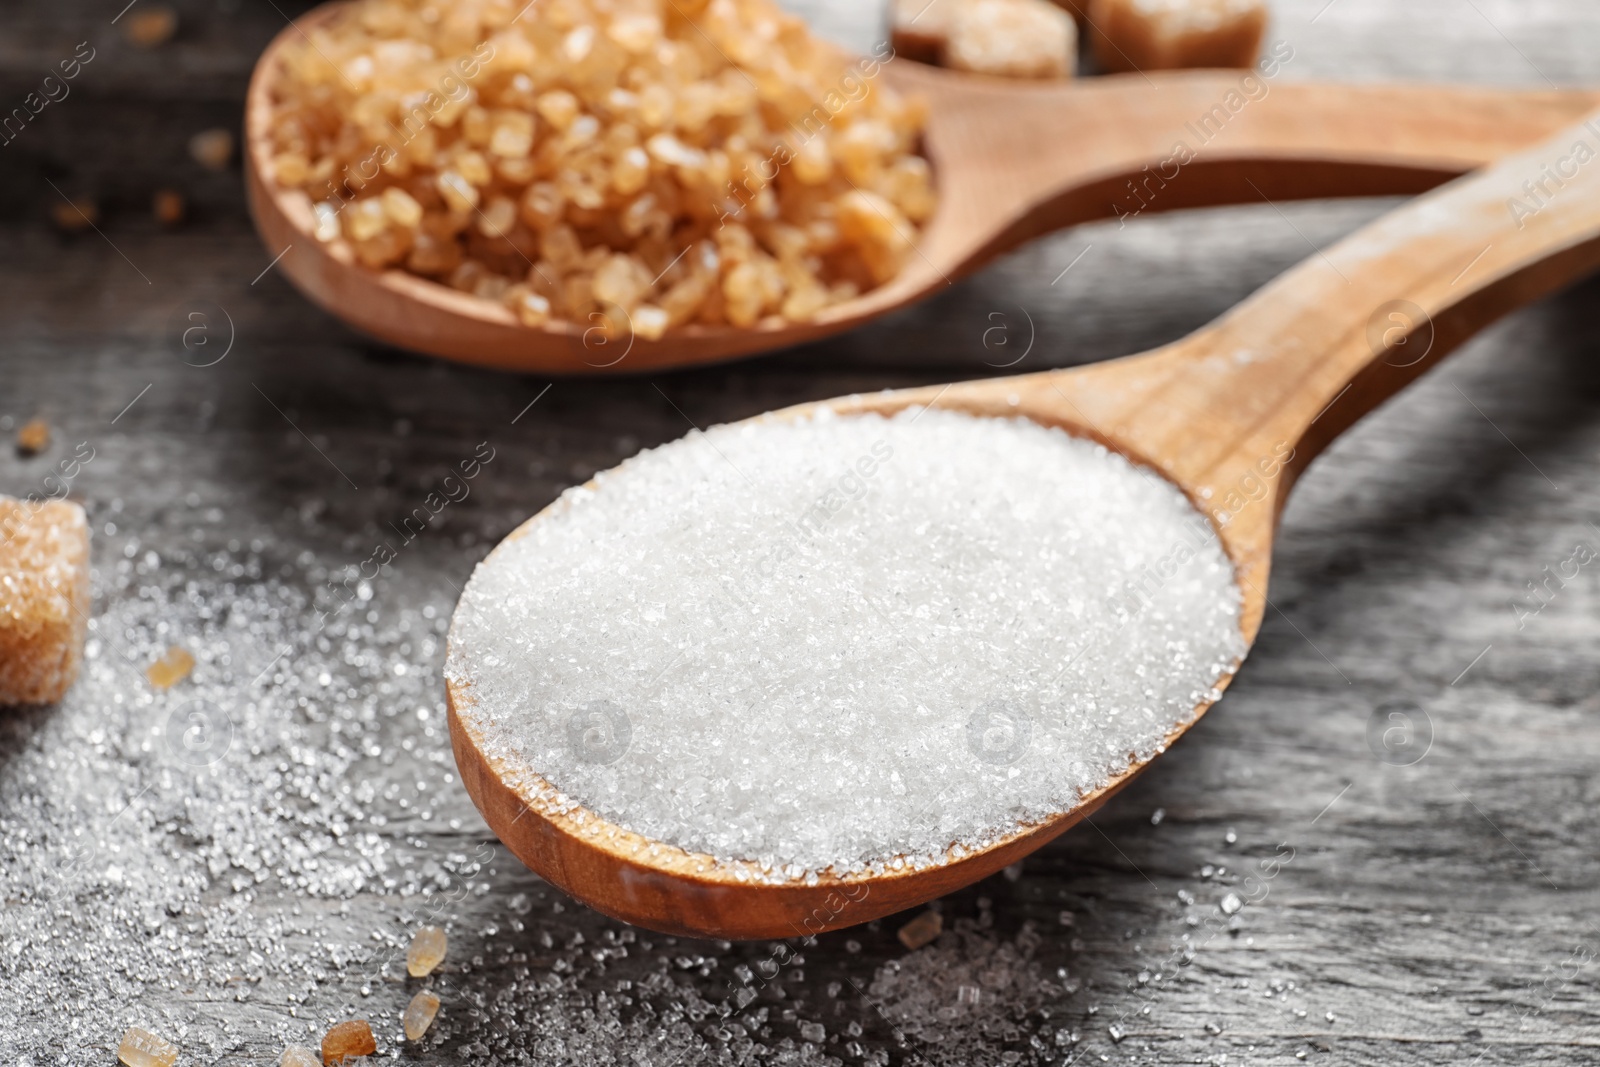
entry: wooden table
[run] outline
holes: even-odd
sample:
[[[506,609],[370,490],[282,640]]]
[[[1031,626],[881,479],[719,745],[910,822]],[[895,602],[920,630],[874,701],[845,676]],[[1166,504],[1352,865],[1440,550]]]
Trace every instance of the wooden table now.
[[[1504,321],[1342,440],[1308,473],[1285,516],[1267,622],[1253,654],[1220,707],[1101,814],[1024,865],[943,901],[946,922],[978,922],[913,955],[895,941],[896,921],[824,936],[760,993],[770,1062],[864,1062],[993,1063],[1599,1063],[1600,833],[1589,806],[1600,799],[1600,571],[1591,565],[1521,626],[1514,605],[1579,543],[1600,548],[1600,338],[1593,281]],[[101,523],[120,499],[119,525],[155,547],[190,536],[184,509],[221,507],[230,528],[266,531],[278,551],[344,565],[438,467],[488,437],[501,457],[442,531],[379,582],[378,606],[448,605],[485,548],[570,484],[690,428],[837,393],[977,376],[1032,343],[1018,371],[1112,357],[1176,338],[1386,206],[1370,202],[1245,207],[1085,227],[1041,241],[914,309],[835,341],[727,368],[642,379],[562,380],[512,424],[549,383],[450,366],[371,345],[307,304],[274,273],[249,224],[237,171],[206,173],[186,157],[187,137],[205,127],[235,127],[252,58],[303,2],[178,0],[180,37],[155,52],[132,51],[110,23],[122,0],[16,0],[0,17],[0,100],[9,109],[82,40],[97,50],[71,91],[0,152],[0,417],[47,415],[62,443],[93,438],[102,455],[75,487]],[[404,1057],[429,1062],[611,1063],[649,1044],[653,1063],[733,1062],[685,992],[620,1011],[623,1027],[590,1050],[551,1039],[552,1019],[576,1020],[621,978],[661,973],[717,1005],[736,966],[769,959],[771,946],[652,942],[554,994],[533,989],[618,932],[499,853],[451,908],[453,993],[435,1042]],[[1283,0],[1271,35],[1295,46],[1284,78],[1575,84],[1600,77],[1600,8],[1583,0]],[[194,1061],[277,1061],[284,1017],[209,984],[149,982],[145,1005],[193,1027]],[[254,890],[252,913],[302,916],[283,936],[310,949],[314,926],[364,936],[413,903],[382,892],[302,897],[268,881]],[[12,1011],[0,996],[0,1048],[10,1063],[110,1063],[116,1034],[63,1035],[69,1011]],[[392,1030],[399,980],[362,997],[367,970],[335,960],[295,991],[298,1023],[369,1010]],[[457,785],[431,825],[393,819],[419,863],[493,843]],[[226,310],[236,336],[231,353],[203,372],[175,358],[174,316],[204,300]],[[876,13],[817,0],[811,13],[826,32],[861,48],[877,33]],[[1206,923],[1261,860],[1293,855],[1220,935]],[[87,192],[100,202],[100,231],[62,238],[45,221],[53,202]],[[437,736],[388,768],[394,782],[443,781]],[[150,192],[166,184],[190,197],[191,221],[168,233],[149,220]],[[0,868],[0,950],[28,935],[29,912]],[[0,490],[25,493],[45,468],[4,450]],[[3,735],[0,781],[43,719],[35,715]],[[21,825],[28,789],[10,781],[0,827]],[[946,1017],[925,1016],[905,990],[948,993]],[[63,1003],[96,987],[94,973],[62,978]],[[30,962],[0,951],[0,988]],[[804,1023],[822,1022],[830,1039],[818,1048],[801,1037]],[[97,564],[108,567],[116,539],[97,541]]]

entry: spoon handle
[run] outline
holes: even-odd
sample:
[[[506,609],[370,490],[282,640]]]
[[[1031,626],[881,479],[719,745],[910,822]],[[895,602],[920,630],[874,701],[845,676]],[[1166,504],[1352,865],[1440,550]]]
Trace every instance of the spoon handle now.
[[[1295,476],[1337,435],[1488,324],[1600,267],[1600,111],[1533,147],[1417,198],[1298,264],[1210,325],[1163,350],[1094,368],[1072,380],[1072,406],[1080,417],[1195,492],[1219,521],[1227,521],[1225,496],[1253,477],[1276,478],[1272,491],[1279,508]],[[1115,389],[1095,387],[1101,375],[1115,375]]]
[[[943,196],[959,206],[959,224],[929,236],[928,259],[964,272],[1042,233],[1097,219],[1127,219],[1182,208],[1275,200],[1419,193],[1530,145],[1600,107],[1600,94],[1590,90],[1535,90],[1433,85],[1335,85],[1290,81],[1293,53],[1268,55],[1259,70],[1162,72],[1077,80],[1064,84],[1015,84],[897,62],[886,68],[896,85],[927,100],[931,117],[927,146],[939,173]]]
[[[1325,250],[1319,250],[1208,326],[1160,350],[1089,366],[964,384],[950,401],[986,414],[1022,414],[1071,427],[1155,468],[1183,489],[1223,532],[1243,587],[1264,591],[1276,519],[1298,474],[1337,435],[1492,321],[1600,267],[1600,111],[1582,121],[1501,162],[1416,198]],[[1256,599],[1241,624],[1248,635],[1259,622],[1262,601]],[[928,389],[926,403],[938,403],[944,392]]]
[[[1244,438],[1246,451],[1269,438],[1295,441],[1297,472],[1348,427],[1493,321],[1564,287],[1600,267],[1600,115],[1600,110],[1542,143],[1405,206],[1305,261],[1216,323],[1221,349],[1271,354],[1258,375],[1242,369],[1238,419],[1259,421],[1259,427]]]

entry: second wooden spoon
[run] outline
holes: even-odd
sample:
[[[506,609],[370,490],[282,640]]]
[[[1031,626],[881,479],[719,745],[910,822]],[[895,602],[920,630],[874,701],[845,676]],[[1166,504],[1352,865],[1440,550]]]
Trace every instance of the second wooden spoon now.
[[[343,3],[315,8],[279,34],[257,63],[247,97],[244,160],[252,213],[270,256],[309,299],[362,332],[400,347],[505,370],[562,373],[636,372],[726,360],[820,339],[910,304],[1036,236],[1085,221],[1199,206],[1328,197],[1414,194],[1499,158],[1570,123],[1600,102],[1597,92],[1293,83],[1242,70],[1119,75],[1054,84],[1009,82],[951,73],[900,59],[883,63],[877,76],[900,91],[922,95],[929,105],[924,149],[933,166],[940,202],[900,276],[812,321],[751,328],[691,325],[656,339],[608,336],[589,322],[553,321],[540,328],[525,327],[505,307],[399,270],[376,272],[359,265],[348,247],[316,241],[308,201],[272,183],[272,115],[285,50],[340,13]]]

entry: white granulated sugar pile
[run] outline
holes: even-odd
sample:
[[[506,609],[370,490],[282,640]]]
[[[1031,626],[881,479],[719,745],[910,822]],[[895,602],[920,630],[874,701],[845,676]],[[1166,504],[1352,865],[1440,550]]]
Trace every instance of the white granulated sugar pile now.
[[[454,619],[448,677],[468,692],[461,712],[491,754],[525,767],[553,785],[542,804],[580,804],[629,829],[691,851],[762,863],[772,878],[939,861],[1066,808],[1163,744],[1243,654],[1233,570],[1203,517],[1169,484],[1099,446],[1023,420],[982,419],[934,409],[899,414],[725,425],[645,453],[563,497],[553,510],[478,566]]]

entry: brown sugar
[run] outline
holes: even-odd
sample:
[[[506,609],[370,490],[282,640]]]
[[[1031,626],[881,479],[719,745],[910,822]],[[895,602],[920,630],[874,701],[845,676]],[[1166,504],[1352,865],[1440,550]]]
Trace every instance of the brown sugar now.
[[[897,933],[898,940],[909,950],[914,951],[930,943],[940,935],[943,929],[942,915],[938,912],[930,910],[920,914],[900,928]]]
[[[48,423],[39,417],[29,421],[19,428],[16,437],[16,448],[24,456],[37,454],[48,447],[51,435]]]
[[[140,48],[154,48],[170,40],[176,32],[179,18],[173,9],[164,5],[157,5],[131,12],[123,24],[124,35],[130,44]]]
[[[402,1018],[403,1029],[408,1040],[420,1040],[431,1026],[439,1010],[441,1002],[439,997],[429,991],[424,990],[417,993],[410,1001],[404,1011]]]
[[[162,656],[146,668],[146,675],[151,684],[159,689],[169,689],[188,676],[195,665],[195,659],[184,647],[173,645]]]
[[[189,154],[199,164],[209,170],[220,171],[226,169],[232,157],[234,145],[234,136],[228,129],[215,128],[202,131],[194,135],[189,141]]]
[[[152,198],[152,212],[159,224],[170,227],[179,225],[186,217],[186,202],[181,193],[172,189],[159,189]]]
[[[563,319],[647,338],[690,324],[753,326],[768,319],[806,320],[881,283],[903,265],[932,206],[931,170],[917,153],[923,107],[885,84],[881,57],[850,61],[770,0],[721,0],[715,5],[644,7],[566,0],[544,17],[515,18],[519,6],[485,0],[455,0],[446,20],[425,0],[353,0],[310,40],[288,46],[274,106],[267,176],[281,189],[297,192],[318,239],[373,270],[400,268],[498,304],[528,326]],[[839,225],[845,198],[860,192],[892,205],[899,232]]]
[[[86,515],[79,505],[64,501],[21,501],[0,496],[0,705],[46,704],[60,700],[78,675],[90,604],[89,573],[89,533]]]
[[[321,1054],[324,1067],[342,1063],[347,1059],[374,1055],[378,1049],[369,1024],[366,1020],[350,1020],[335,1025],[325,1034],[321,1043]]]
[[[413,977],[423,977],[431,973],[445,957],[447,950],[447,936],[444,930],[436,926],[424,926],[417,930],[408,948],[407,955],[407,971]]]
[[[79,197],[71,200],[55,200],[50,207],[50,216],[53,223],[61,230],[68,233],[75,233],[93,228],[98,219],[98,207],[94,200],[86,197]]]
[[[118,1048],[118,1060],[127,1067],[173,1067],[179,1051],[177,1047],[152,1033],[139,1027],[130,1027],[122,1036]]]

